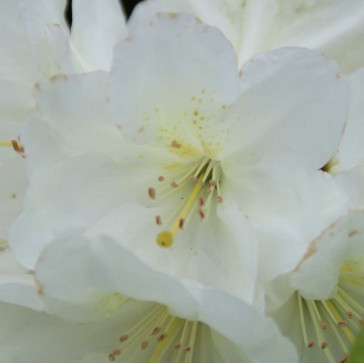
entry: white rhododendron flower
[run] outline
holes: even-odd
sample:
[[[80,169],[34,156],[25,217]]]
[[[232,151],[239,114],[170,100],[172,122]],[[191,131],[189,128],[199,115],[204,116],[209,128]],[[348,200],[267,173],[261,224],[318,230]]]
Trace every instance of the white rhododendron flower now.
[[[360,211],[352,211],[346,216],[334,223],[317,238],[313,241],[303,259],[292,274],[283,278],[277,284],[278,292],[273,300],[275,305],[281,303],[290,296],[287,302],[279,309],[273,315],[281,327],[284,334],[291,339],[297,346],[302,355],[302,362],[345,362],[348,358],[354,340],[364,322],[364,232],[363,228],[364,212]]]
[[[76,232],[91,236],[105,234],[112,236],[153,268],[226,289],[250,303],[254,303],[258,262],[263,279],[269,279],[293,269],[306,249],[308,240],[334,218],[345,212],[346,202],[330,176],[318,170],[335,152],[340,141],[348,107],[347,86],[339,77],[336,63],[315,52],[297,48],[286,48],[258,56],[238,71],[233,49],[219,31],[197,22],[193,17],[160,15],[131,35],[131,39],[122,43],[116,48],[115,62],[110,77],[110,99],[104,99],[105,80],[102,73],[59,78],[50,82],[42,82],[36,91],[38,109],[54,130],[35,118],[28,122],[22,133],[21,139],[25,146],[30,182],[23,212],[11,229],[10,242],[20,262],[32,269],[41,251],[53,238],[68,236]],[[258,238],[256,244],[250,223]],[[108,113],[108,102],[111,108],[112,120]]]
[[[258,53],[285,46],[300,46],[318,50],[337,60],[343,72],[350,73],[364,65],[364,2],[352,0],[257,0],[149,0],[139,5],[135,12],[134,16],[144,22],[149,14],[161,11],[176,12],[185,12],[195,15],[207,24],[218,27],[232,43],[238,55],[239,64],[243,64],[247,60]]]
[[[0,39],[1,60],[0,79],[0,146],[10,146],[0,150],[0,172],[3,177],[0,192],[0,240],[6,241],[9,226],[21,209],[24,192],[27,182],[22,158],[15,154],[13,148],[21,154],[23,149],[17,141],[20,126],[25,117],[35,112],[35,106],[32,91],[35,84],[41,79],[48,78],[60,73],[81,73],[99,69],[108,70],[111,66],[113,46],[126,36],[125,20],[118,0],[73,0],[73,23],[71,32],[64,18],[66,0],[0,0],[0,19],[3,35]]]
[[[36,269],[36,277],[41,295],[50,311],[69,320],[81,322],[98,321],[109,318],[110,330],[107,334],[108,342],[99,361],[127,361],[131,360],[141,362],[240,362],[244,361],[265,362],[272,357],[278,361],[297,362],[296,352],[287,339],[282,337],[274,323],[243,302],[218,290],[208,288],[186,279],[178,280],[166,275],[153,271],[113,240],[105,237],[94,239],[87,239],[81,236],[74,237],[54,242],[44,249]],[[96,334],[93,340],[99,339]]]

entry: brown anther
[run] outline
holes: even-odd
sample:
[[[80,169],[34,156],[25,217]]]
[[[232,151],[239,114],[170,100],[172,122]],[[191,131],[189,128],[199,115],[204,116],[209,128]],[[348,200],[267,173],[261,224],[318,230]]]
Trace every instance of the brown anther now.
[[[204,203],[204,198],[201,196],[199,196],[198,200],[199,206],[204,206],[205,202]]]
[[[216,181],[212,179],[209,181],[209,182],[212,187],[214,187],[216,185]]]
[[[321,328],[324,330],[327,330],[328,327],[326,323],[322,321],[319,322]]]
[[[217,199],[218,203],[222,203],[223,202],[223,198],[220,196],[218,196]]]
[[[328,342],[325,341],[321,343],[321,349],[326,349],[328,346]]]
[[[162,176],[159,176],[158,181],[162,182],[163,181],[166,179]]]
[[[115,361],[115,356],[113,354],[109,354],[108,359],[111,361]]]
[[[191,351],[191,348],[188,346],[184,348],[183,351],[183,352],[187,352]]]
[[[180,342],[176,342],[174,345],[175,350],[176,349],[179,349],[181,346]]]
[[[155,200],[156,194],[156,193],[155,189],[150,187],[149,189],[148,187],[148,193],[149,197],[153,200]]]
[[[178,185],[174,180],[170,185],[172,186],[170,187],[177,188],[178,186]]]
[[[199,209],[198,212],[199,215],[201,219],[204,219],[205,217],[205,215],[203,211],[201,210],[203,209]]]
[[[197,180],[195,176],[191,176],[191,181],[195,181],[194,182]]]
[[[151,334],[153,335],[157,335],[161,329],[160,327],[155,327],[152,332]]]
[[[348,311],[346,313],[345,311],[345,315],[350,319],[353,319],[353,313],[349,311]]]
[[[160,216],[158,214],[156,217],[156,224],[158,225],[162,225],[162,221]]]
[[[123,335],[119,337],[119,341],[122,342],[126,341],[129,337],[127,336],[129,335]]]
[[[199,179],[198,182],[200,185],[203,185],[204,183],[203,179]]]
[[[176,148],[180,148],[183,146],[180,144],[175,140],[173,140],[171,144],[171,147]]]
[[[149,344],[149,342],[147,341],[143,341],[141,344],[141,349],[143,350],[147,348]]]
[[[160,335],[158,339],[159,342],[161,342],[166,339],[167,335],[165,332],[164,334]]]
[[[179,221],[179,229],[183,230],[184,225],[185,221],[185,219],[184,218],[180,218]]]
[[[206,193],[209,194],[211,194],[212,190],[210,187],[206,189]]]
[[[24,153],[24,147],[20,146],[19,143],[15,140],[11,140],[12,144],[13,147],[15,151],[20,153]]]
[[[346,327],[347,325],[348,324],[344,321],[339,321],[335,324],[339,327],[342,328],[342,327]]]
[[[121,354],[121,349],[114,349],[112,353],[112,354],[116,356]]]
[[[316,343],[314,339],[312,339],[308,342],[307,346],[308,348],[312,348],[315,344]]]
[[[345,353],[343,357],[337,362],[340,363],[345,363],[349,357],[349,354],[347,353]]]

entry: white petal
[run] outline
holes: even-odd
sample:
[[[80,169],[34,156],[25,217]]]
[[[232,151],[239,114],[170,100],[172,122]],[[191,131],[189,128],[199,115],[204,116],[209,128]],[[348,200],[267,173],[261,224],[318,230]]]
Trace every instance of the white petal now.
[[[92,240],[79,236],[54,242],[44,250],[36,268],[36,277],[43,287],[44,297],[47,302],[52,301],[51,308],[59,315],[79,320],[101,318],[110,313],[110,302],[113,298],[115,292],[125,296],[140,300],[154,301],[168,306],[178,316],[192,319],[196,317],[196,306],[195,301],[178,280],[172,277],[152,270],[110,238],[102,237]],[[74,310],[77,306],[88,305],[88,309],[84,308],[76,314]],[[116,304],[116,312],[121,305]],[[56,263],[62,259],[62,264]]]
[[[182,14],[159,14],[150,21],[134,30],[130,35],[129,41],[122,42],[116,47],[114,63],[111,75],[110,103],[114,122],[121,124],[125,134],[140,142],[152,141],[156,144],[169,145],[174,138],[185,137],[194,148],[198,147],[198,128],[201,116],[212,128],[219,119],[222,105],[231,103],[237,95],[238,87],[238,71],[234,52],[230,45],[219,31],[198,22],[195,18]],[[177,131],[172,131],[174,125]],[[191,137],[192,132],[197,137]]]
[[[109,70],[111,65],[113,49],[117,42],[118,42],[126,36],[125,17],[118,0],[77,0],[72,2],[72,15],[73,15],[71,36],[73,45],[77,51],[81,59],[86,70]]]
[[[77,231],[81,232],[97,221],[108,210],[121,203],[120,184],[123,174],[118,165],[107,158],[96,155],[90,154],[86,156],[82,156],[56,163],[51,167],[38,170],[31,179],[24,204],[24,211],[14,223],[9,234],[9,242],[21,263],[32,269],[42,249],[53,237],[69,235]]]
[[[20,125],[24,118],[34,112],[35,112],[35,107],[31,89],[25,82],[12,81],[1,79],[0,82],[0,134],[2,139],[17,139]]]
[[[22,18],[25,31],[34,61],[42,75],[47,77],[64,72],[72,72],[78,69],[79,66],[73,56],[70,44],[70,38],[69,29],[64,18],[64,11],[67,0],[55,1],[46,1],[28,0],[22,2]]]
[[[0,173],[1,177],[0,192],[0,239],[7,240],[8,238],[8,233],[10,226],[16,217],[20,214],[23,204],[23,200],[27,184],[27,180],[25,172],[24,161],[19,155],[15,155],[11,158],[0,161]]]
[[[351,208],[357,208],[364,209],[364,164],[363,162],[357,166],[349,171],[345,172],[342,172],[337,175],[335,179],[339,185],[348,197],[351,203]]]
[[[250,358],[252,362],[266,362],[273,358],[274,361],[291,362],[296,362],[297,358],[296,351],[286,338],[283,338],[274,322],[263,315],[259,313],[250,306],[218,290],[208,289],[190,282],[185,282],[189,289],[194,295],[198,301],[199,311],[199,319],[209,325],[210,327],[240,346],[246,355]],[[217,313],[217,306],[219,312]]]
[[[364,134],[364,124],[363,120],[364,110],[364,67],[348,78],[351,90],[351,101],[349,117],[343,138],[337,156],[339,162],[338,167],[338,171],[347,171],[356,166],[361,162],[364,162],[364,144],[361,136]]]
[[[344,261],[364,254],[364,249],[363,225],[364,217],[364,213],[354,211],[339,220],[322,233],[323,234],[313,241],[291,279],[291,284],[295,289],[299,290],[302,296],[307,299],[323,300],[332,297],[336,291],[340,270]]]
[[[0,22],[2,25],[2,34],[0,37],[0,48],[1,46],[0,60],[1,64],[0,75],[1,80],[15,81],[31,85],[37,78],[38,72],[29,52],[27,41],[24,32],[21,20],[19,16],[20,14],[19,5],[22,0],[15,0],[11,1],[7,0],[1,0],[0,5],[2,10],[0,14]]]
[[[0,271],[0,301],[27,307],[39,311],[44,309],[44,305],[39,296],[38,296],[36,284],[32,274],[17,262],[12,251],[9,249],[0,252],[0,262],[1,266]]]
[[[109,363],[108,355],[117,344],[120,333],[128,322],[128,314],[135,321],[140,315],[137,308],[128,310],[116,320],[114,316],[101,322],[89,325],[77,325],[43,313],[39,313],[32,310],[7,304],[1,303],[0,308],[0,350],[2,362],[7,363],[19,362],[40,363],[50,362],[55,363]]]
[[[155,221],[156,215],[160,215],[162,209],[147,207],[140,205],[127,203],[121,207],[113,210],[86,232],[87,236],[99,236],[104,234],[112,237],[127,249],[131,251],[153,269],[178,276],[190,278],[210,286],[216,287],[237,295],[249,303],[253,302],[256,286],[257,264],[258,255],[255,237],[247,220],[242,212],[235,206],[226,205],[219,213],[217,217],[212,214],[206,221],[200,221],[198,216],[182,231],[175,233],[173,246],[167,249],[160,248],[156,242],[157,235],[163,230],[163,226],[158,226]]]
[[[363,41],[364,29],[363,25],[364,15],[364,7],[362,3],[354,0],[343,2],[339,0],[331,1],[324,1],[316,0],[308,2],[300,0],[288,1],[275,0],[268,3],[261,0],[248,1],[247,13],[244,19],[246,23],[245,28],[246,32],[242,34],[242,44],[241,59],[246,59],[260,52],[284,46],[301,46],[322,51],[329,56],[338,60],[343,71],[351,73],[363,65]]]
[[[75,149],[80,152],[101,152],[121,154],[120,146],[123,145],[120,131],[115,124],[111,124],[106,97],[106,73],[99,72],[77,75],[62,75],[58,77],[54,77],[49,81],[40,82],[35,91],[35,96],[38,108],[46,120],[55,130],[59,134],[63,137],[65,142]]]
[[[124,295],[135,297],[142,300],[152,300],[166,305],[171,309],[171,314],[192,319],[198,319],[239,346],[254,362],[266,362],[268,356],[272,355],[282,361],[296,361],[296,353],[288,341],[282,337],[274,323],[241,301],[220,291],[206,288],[189,280],[180,281],[169,276],[152,271],[132,255],[108,238],[100,238],[96,240],[90,240],[80,237],[67,240],[57,241],[46,248],[37,267],[37,278],[43,286],[44,299],[49,302],[52,309],[56,308],[57,314],[64,314],[72,319],[72,311],[79,305],[90,306],[86,311],[91,311],[94,315],[101,314],[103,308],[110,313],[110,305],[104,303],[109,301],[99,292],[110,292],[117,291]],[[217,345],[222,355],[229,357],[235,356],[233,351],[229,354],[220,350],[224,347]],[[61,259],[65,262],[61,264],[55,263]],[[77,314],[79,319],[82,315],[82,312]],[[200,305],[196,306],[195,298]],[[221,339],[216,335],[215,340]]]
[[[136,27],[150,19],[155,14],[159,12],[182,12],[191,14],[199,18],[205,23],[219,28],[231,43],[239,54],[242,43],[241,40],[241,34],[245,26],[246,20],[244,17],[245,11],[245,6],[244,1],[240,0],[227,1],[221,0],[201,0],[197,1],[189,0],[162,0],[152,1],[140,2],[133,12],[128,24],[132,27]]]
[[[243,66],[243,77],[241,78],[242,92],[239,98],[231,108],[229,117],[235,122],[230,130],[232,134],[231,141],[227,149],[239,150],[241,157],[254,159],[258,162],[266,157],[291,158],[299,165],[312,171],[321,168],[335,153],[338,149],[347,115],[349,103],[349,92],[345,82],[337,78],[338,67],[335,62],[315,52],[299,48],[283,48],[275,51],[259,55]]]
[[[308,174],[298,169],[296,165],[283,158],[282,159],[256,163],[247,162],[242,169],[234,170],[234,164],[229,165],[224,163],[224,174],[225,178],[223,191],[224,203],[237,203],[247,215],[257,234],[257,241],[259,248],[260,272],[262,279],[272,279],[277,276],[291,271],[297,264],[309,243],[321,230],[345,213],[349,206],[347,198],[330,176],[320,171]]]

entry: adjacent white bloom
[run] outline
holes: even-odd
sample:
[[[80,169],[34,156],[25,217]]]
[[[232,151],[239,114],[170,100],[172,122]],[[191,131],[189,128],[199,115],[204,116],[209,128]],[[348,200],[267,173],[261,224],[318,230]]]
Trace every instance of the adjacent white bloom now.
[[[21,123],[26,116],[36,112],[32,90],[37,81],[62,73],[80,73],[98,69],[108,70],[111,64],[113,47],[120,40],[126,36],[125,21],[118,0],[79,0],[73,1],[73,23],[71,32],[64,18],[64,11],[66,4],[66,0],[0,0],[0,16],[1,28],[0,47],[1,51],[0,58],[1,65],[0,74],[0,145],[12,145],[10,140],[17,140],[19,130]],[[0,239],[6,240],[9,226],[13,220],[20,212],[27,181],[25,175],[23,162],[19,156],[15,154],[11,147],[0,149],[0,172],[3,176],[0,193]],[[6,139],[10,142],[1,142]]]
[[[351,347],[360,328],[364,323],[364,212],[353,211],[335,223],[322,233],[320,237],[313,241],[303,259],[292,274],[282,278],[276,282],[278,289],[273,304],[279,304],[289,299],[274,315],[286,336],[291,338],[302,354],[302,362],[322,362],[326,359],[330,362],[345,362],[348,358]]]
[[[268,279],[292,270],[306,249],[311,236],[345,211],[345,201],[328,174],[317,170],[325,164],[338,147],[347,111],[347,86],[337,76],[338,69],[336,63],[315,52],[297,48],[286,48],[258,56],[246,64],[239,74],[233,49],[219,31],[199,23],[187,15],[172,16],[160,15],[131,35],[131,39],[117,46],[114,66],[110,78],[110,101],[104,99],[105,75],[101,73],[78,76],[60,77],[52,82],[42,82],[36,92],[38,108],[53,130],[39,120],[31,119],[22,132],[22,141],[25,145],[30,178],[30,184],[23,212],[12,227],[10,241],[19,260],[32,269],[41,251],[52,239],[71,235],[76,232],[92,236],[106,233],[154,268],[228,290],[250,303],[255,303],[256,296],[257,264],[263,278]],[[249,223],[251,222],[258,237],[257,245]],[[108,112],[108,102],[112,111],[112,120]]]
[[[296,352],[286,338],[282,338],[274,323],[241,301],[218,290],[210,289],[186,279],[178,280],[152,270],[110,238],[86,239],[79,235],[72,238],[52,242],[43,252],[36,268],[36,276],[42,297],[51,311],[70,320],[81,322],[99,321],[109,318],[110,330],[102,340],[106,342],[102,362],[107,360],[114,361],[163,362],[240,362],[244,361],[265,362],[272,357],[278,361],[289,362],[297,361]],[[96,333],[89,343],[100,338]]]
[[[149,14],[160,11],[177,12],[185,12],[195,15],[207,24],[218,27],[232,43],[238,55],[240,65],[247,60],[258,53],[285,46],[300,46],[321,51],[338,61],[343,72],[350,73],[364,65],[364,5],[361,1],[351,0],[272,0],[268,1],[260,0],[150,0],[139,6],[134,16],[144,22]]]

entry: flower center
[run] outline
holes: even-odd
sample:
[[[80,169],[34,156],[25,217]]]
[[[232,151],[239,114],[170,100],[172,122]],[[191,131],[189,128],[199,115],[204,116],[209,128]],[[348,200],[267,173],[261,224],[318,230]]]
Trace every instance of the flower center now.
[[[119,338],[119,346],[112,351],[108,357],[110,361],[114,361],[122,354],[127,361],[143,361],[138,359],[138,355],[143,353],[148,355],[148,363],[157,363],[163,360],[174,362],[191,362],[197,338],[197,336],[206,325],[197,321],[190,321],[176,317],[171,316],[167,308],[162,305],[158,305],[149,312],[139,321],[127,331],[122,334]],[[150,349],[150,354],[145,353]]]
[[[183,230],[187,226],[194,214],[201,221],[207,219],[210,213],[211,209],[217,202],[222,204],[223,200],[221,193],[221,179],[222,173],[219,162],[205,157],[197,162],[188,167],[179,169],[175,174],[167,176],[159,176],[158,181],[164,184],[159,188],[148,188],[148,194],[151,199],[156,201],[178,196],[182,201],[169,215],[165,216],[157,215],[155,218],[157,226],[167,226],[168,228],[157,234],[156,241],[159,246],[165,248],[172,246],[175,234],[179,231]]]
[[[341,350],[339,363],[343,363],[347,361],[351,345],[355,342],[355,337],[364,323],[364,307],[353,296],[348,290],[361,294],[363,293],[363,277],[347,270],[346,265],[344,265],[341,271],[339,285],[337,294],[334,298],[327,300],[306,300],[297,292],[300,320],[304,342],[307,348],[318,347],[323,350],[329,362],[333,363],[337,362],[330,347],[334,347],[335,351]],[[330,334],[330,344],[324,337]],[[308,336],[308,330],[310,330],[311,337]]]

